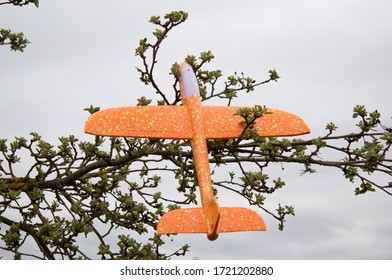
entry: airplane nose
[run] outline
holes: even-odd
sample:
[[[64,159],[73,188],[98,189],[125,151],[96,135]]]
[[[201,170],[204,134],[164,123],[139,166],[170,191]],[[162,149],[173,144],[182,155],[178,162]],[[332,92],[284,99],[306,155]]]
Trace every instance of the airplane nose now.
[[[181,76],[180,77],[180,84],[182,97],[183,99],[191,96],[194,95],[200,96],[199,87],[196,76],[192,68],[187,62],[183,62],[180,67],[180,72]]]

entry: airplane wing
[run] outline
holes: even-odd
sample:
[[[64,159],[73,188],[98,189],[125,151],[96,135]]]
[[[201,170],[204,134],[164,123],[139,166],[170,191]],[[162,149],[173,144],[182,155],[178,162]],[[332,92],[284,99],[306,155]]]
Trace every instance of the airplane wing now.
[[[190,118],[186,107],[180,106],[132,106],[130,107],[121,107],[102,110],[95,113],[89,117],[85,124],[85,132],[90,134],[102,136],[125,137],[148,138],[186,139],[191,139],[193,135]]]
[[[187,107],[183,106],[133,106],[131,107],[121,107],[103,110],[96,113],[90,116],[85,125],[85,132],[90,134],[102,136],[125,137],[150,138],[185,139],[193,139],[193,133],[190,118]],[[237,138],[243,130],[244,126],[239,124],[243,119],[239,116],[233,116],[240,107],[212,106],[202,106],[202,115],[205,137],[208,139],[228,139]],[[265,137],[290,136],[305,134],[309,133],[310,129],[301,118],[291,113],[274,109],[268,109],[273,114],[267,114],[257,120],[254,126],[260,136]]]
[[[243,119],[242,117],[233,115],[242,107],[231,106],[227,107],[221,106],[202,106],[203,118],[203,125],[206,138],[211,139],[230,139],[239,137],[245,127],[239,124]],[[254,127],[259,135],[263,137],[294,136],[310,133],[310,130],[306,123],[301,118],[294,114],[285,111],[268,108],[270,109],[267,110],[273,114],[265,114],[264,116],[257,119]]]

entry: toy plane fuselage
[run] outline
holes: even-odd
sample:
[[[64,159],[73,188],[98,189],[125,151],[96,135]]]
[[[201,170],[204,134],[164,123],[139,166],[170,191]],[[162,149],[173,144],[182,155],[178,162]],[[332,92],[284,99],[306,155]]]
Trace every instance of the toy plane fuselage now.
[[[202,106],[200,98],[199,87],[195,74],[191,66],[184,62],[180,67],[180,87],[183,106],[143,106],[123,107],[108,109],[95,113],[86,121],[85,132],[95,135],[108,136],[150,138],[190,139],[191,143],[198,184],[200,189],[202,208],[192,208],[171,210],[161,217],[157,227],[157,234],[184,233],[207,233],[208,240],[215,240],[220,232],[259,230],[267,230],[264,221],[257,213],[249,209],[237,207],[219,207],[217,200],[213,194],[207,145],[206,139],[230,139],[239,137],[244,129],[241,117],[234,115],[240,107],[210,106]],[[254,127],[259,135],[264,137],[283,136],[290,136],[310,133],[309,129],[305,122],[296,115],[279,110],[269,109],[272,114],[265,115],[257,120]]]
[[[205,221],[207,229],[207,235],[209,240],[214,240],[218,237],[217,228],[220,217],[219,208],[217,200],[213,195],[212,184],[210,173],[208,154],[206,139],[204,132],[201,108],[202,107],[201,103],[198,83],[195,75],[190,65],[186,63],[183,63],[180,68],[181,77],[180,79],[181,95],[184,106],[187,107],[193,131],[193,136],[191,143],[198,182],[200,190],[201,199],[205,217]]]

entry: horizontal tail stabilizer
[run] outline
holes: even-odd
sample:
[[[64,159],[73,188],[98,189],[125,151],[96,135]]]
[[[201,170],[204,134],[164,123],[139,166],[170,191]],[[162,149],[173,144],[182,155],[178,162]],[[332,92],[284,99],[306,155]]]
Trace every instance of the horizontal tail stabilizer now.
[[[159,221],[157,231],[158,234],[182,233],[207,233],[207,228],[205,222],[205,216],[202,208],[189,208],[187,209],[180,209],[172,210],[163,215]],[[256,212],[246,208],[234,207],[220,207],[219,210],[220,214],[220,218],[217,232],[253,231],[265,231],[266,227],[262,218]]]
[[[190,208],[186,209],[180,209],[172,210],[168,212],[162,216],[158,223],[157,230],[157,234],[182,233],[206,233],[207,229],[205,221],[205,216],[202,208]]]
[[[266,231],[266,226],[264,221],[260,215],[254,211],[246,208],[234,207],[220,207],[220,221],[218,227],[218,232],[224,232],[247,231]]]

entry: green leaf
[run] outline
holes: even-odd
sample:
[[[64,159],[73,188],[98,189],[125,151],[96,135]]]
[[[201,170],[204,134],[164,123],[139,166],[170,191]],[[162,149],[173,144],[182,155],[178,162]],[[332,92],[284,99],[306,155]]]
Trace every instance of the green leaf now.
[[[171,67],[170,71],[169,75],[170,74],[177,78],[178,80],[180,77],[180,69],[179,71],[180,65],[178,63],[174,63]]]
[[[273,180],[274,185],[275,183],[275,189],[279,189],[284,187],[282,186],[285,186],[286,183],[283,181],[282,181],[280,177],[278,178],[279,179]]]
[[[363,117],[367,116],[367,112],[365,106],[363,105],[357,105],[354,109],[353,118],[357,118],[359,116]]]
[[[269,70],[270,78],[271,80],[276,81],[280,78],[280,77],[275,69],[271,70]]]
[[[375,192],[375,189],[373,187],[370,183],[362,183],[360,186],[355,189],[355,195],[359,195],[364,194],[368,192]]]
[[[192,55],[188,55],[185,59],[185,61],[193,67],[193,68],[197,68],[195,67],[196,65],[197,60],[196,56]]]
[[[94,107],[93,105],[89,105],[91,106],[87,108],[84,108],[84,111],[86,111],[90,113],[91,114],[93,114],[99,111],[100,111],[100,107]]]
[[[184,22],[188,17],[188,13],[187,13],[183,11],[174,11],[165,15],[164,18],[169,20],[171,22],[175,24],[177,24],[181,22]]]
[[[256,194],[255,199],[255,201],[257,205],[262,206],[264,205],[264,201],[266,200],[266,197],[262,195],[258,194]]]
[[[153,33],[154,36],[159,40],[163,39],[166,37],[164,36],[165,32],[164,31],[160,29],[156,29]]]
[[[152,16],[149,21],[151,23],[159,25],[161,23],[160,18],[160,16]]]
[[[326,142],[319,137],[318,138],[312,139],[312,144],[316,145],[318,149],[319,148],[322,148],[326,146]]]
[[[331,122],[327,124],[325,128],[325,129],[329,131],[330,135],[333,131],[336,131],[338,127],[339,126],[337,126],[333,123]]]
[[[100,244],[98,247],[98,253],[96,254],[103,255],[109,254],[111,253],[110,249],[110,245],[108,245]]]
[[[20,241],[21,240],[22,240],[20,233],[19,226],[18,224],[12,224],[8,230],[6,230],[5,235],[1,238],[5,243],[8,248],[13,248],[18,246]]]
[[[210,62],[213,58],[214,60],[214,56],[211,51],[204,51],[206,52],[202,52],[200,55],[200,59],[204,62]]]
[[[147,41],[147,38],[146,38],[139,40],[139,45],[135,50],[135,55],[138,55],[144,57],[144,53],[146,52],[149,47],[149,45]]]
[[[0,139],[0,152],[4,152],[4,153],[8,151],[8,148],[6,144],[7,140],[5,139]]]
[[[147,99],[145,96],[141,96],[143,97],[137,99],[138,103],[137,102],[137,106],[148,106],[152,101],[151,99]]]
[[[25,38],[23,33],[22,32],[16,33],[12,33],[11,30],[7,29],[0,29],[0,45],[9,45],[11,50],[14,51],[18,51],[23,52],[26,47],[30,42]]]
[[[20,195],[22,191],[21,189],[16,189],[18,190],[10,190],[6,193],[6,197],[10,199],[11,200],[18,200],[20,197]]]

